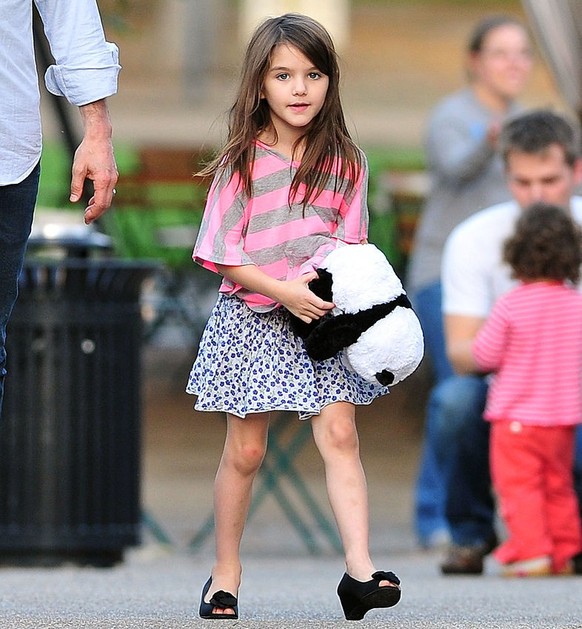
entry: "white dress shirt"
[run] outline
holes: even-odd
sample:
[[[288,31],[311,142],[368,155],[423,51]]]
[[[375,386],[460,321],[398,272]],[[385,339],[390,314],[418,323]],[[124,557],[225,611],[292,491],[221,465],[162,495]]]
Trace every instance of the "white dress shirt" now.
[[[32,0],[0,0],[0,185],[17,184],[29,175],[40,158],[41,146],[40,98],[34,54],[32,27]],[[45,83],[50,93],[66,97],[71,104],[81,106],[110,96],[117,92],[117,77],[120,69],[117,46],[106,41],[95,0],[34,0],[41,15],[55,62],[46,72]]]

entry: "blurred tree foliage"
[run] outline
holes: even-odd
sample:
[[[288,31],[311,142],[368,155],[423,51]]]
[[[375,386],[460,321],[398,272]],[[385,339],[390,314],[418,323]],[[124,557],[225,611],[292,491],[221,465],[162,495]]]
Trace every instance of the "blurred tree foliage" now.
[[[136,21],[140,16],[147,15],[149,10],[154,3],[155,5],[155,0],[97,0],[103,20],[106,27],[119,31],[127,31],[134,27]]]

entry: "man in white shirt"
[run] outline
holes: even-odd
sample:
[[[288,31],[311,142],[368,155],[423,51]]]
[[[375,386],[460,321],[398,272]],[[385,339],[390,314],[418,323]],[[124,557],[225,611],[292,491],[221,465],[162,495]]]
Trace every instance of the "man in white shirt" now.
[[[573,196],[574,189],[582,180],[582,162],[578,156],[579,138],[570,124],[561,116],[543,110],[526,113],[508,122],[503,129],[500,140],[509,188],[514,200],[482,210],[460,224],[451,234],[446,243],[442,268],[444,321],[448,356],[457,374],[445,381],[434,390],[429,401],[432,417],[429,433],[436,451],[446,487],[446,513],[453,542],[441,569],[444,574],[480,574],[483,570],[483,557],[495,547],[497,539],[494,527],[494,503],[491,495],[488,459],[488,424],[482,418],[487,392],[487,379],[479,373],[472,357],[471,346],[477,332],[488,315],[495,300],[514,285],[510,268],[502,262],[502,244],[511,233],[520,210],[536,202],[545,202],[569,208],[576,220],[582,224],[582,197]],[[577,468],[582,466],[582,430],[578,429]],[[577,561],[576,572],[582,568]]]
[[[17,295],[17,284],[31,227],[38,186],[41,145],[40,99],[33,44],[33,0],[1,0],[0,10],[0,413],[1,409],[5,374],[5,344],[6,326]],[[93,181],[94,193],[85,210],[85,222],[89,223],[97,218],[110,206],[118,175],[111,140],[112,129],[105,99],[117,92],[118,48],[105,40],[96,0],[34,0],[40,14],[55,62],[46,72],[45,83],[51,93],[66,97],[71,104],[78,106],[83,124],[83,138],[76,152],[72,169],[70,200],[74,202],[81,200],[85,178]]]

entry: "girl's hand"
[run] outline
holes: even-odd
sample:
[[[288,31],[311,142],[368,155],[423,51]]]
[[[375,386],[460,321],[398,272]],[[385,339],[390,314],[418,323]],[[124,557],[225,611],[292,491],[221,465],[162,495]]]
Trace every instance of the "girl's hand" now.
[[[334,308],[334,304],[323,300],[316,295],[309,289],[308,284],[311,280],[318,278],[317,272],[311,272],[296,279],[285,282],[281,288],[280,303],[288,309],[293,314],[306,323],[310,323],[313,320],[318,319]]]
[[[314,271],[301,276],[294,280],[286,281],[274,279],[253,265],[229,266],[216,264],[219,272],[233,282],[242,286],[253,292],[257,292],[270,298],[286,307],[290,312],[306,323],[321,317],[334,307],[333,303],[324,301],[312,292],[307,286],[310,281],[317,278],[318,274]]]

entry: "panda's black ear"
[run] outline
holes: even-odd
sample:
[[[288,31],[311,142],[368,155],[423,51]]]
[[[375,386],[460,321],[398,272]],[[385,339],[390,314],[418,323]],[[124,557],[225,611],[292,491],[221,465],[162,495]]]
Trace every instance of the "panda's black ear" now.
[[[333,296],[332,289],[333,281],[331,273],[325,269],[317,269],[318,277],[308,283],[309,289],[319,297],[325,301],[331,302],[333,301],[332,296]]]

